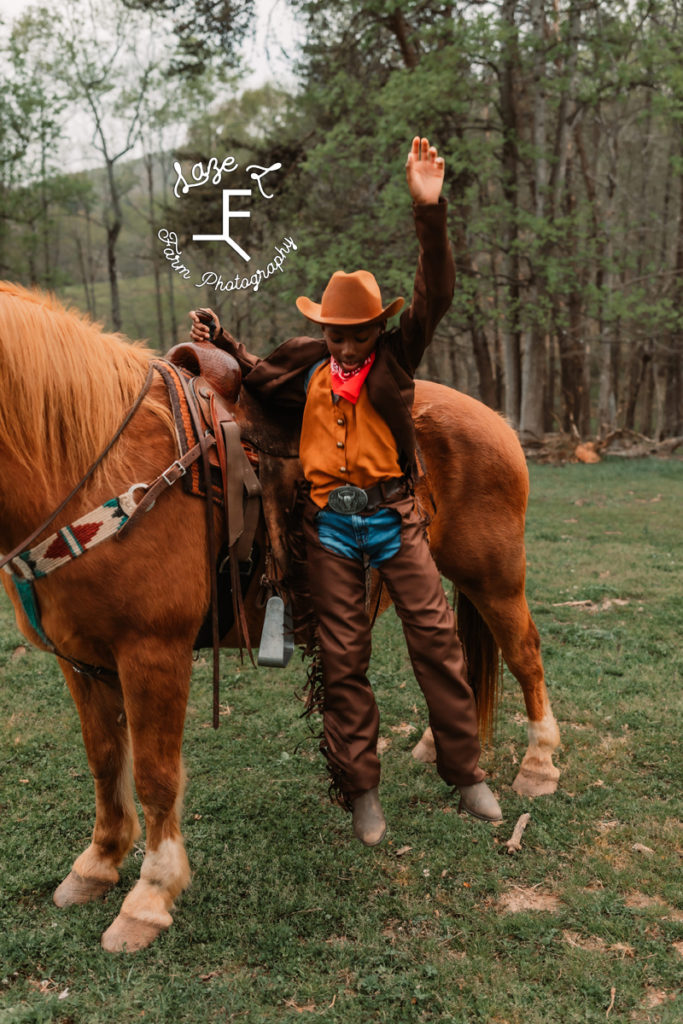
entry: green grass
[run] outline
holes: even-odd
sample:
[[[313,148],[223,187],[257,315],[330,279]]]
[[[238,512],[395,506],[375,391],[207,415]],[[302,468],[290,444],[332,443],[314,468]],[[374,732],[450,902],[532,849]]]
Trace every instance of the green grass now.
[[[383,801],[389,824],[388,839],[374,851],[352,840],[349,817],[327,801],[324,767],[294,694],[304,677],[297,657],[286,671],[255,671],[223,651],[221,728],[211,730],[210,665],[202,658],[195,668],[184,746],[188,771],[184,826],[194,882],[178,903],[173,927],[149,949],[132,957],[108,956],[98,943],[139,871],[140,850],[122,868],[122,884],[101,903],[59,912],[50,895],[88,840],[93,809],[92,790],[76,715],[54,660],[22,645],[4,598],[0,610],[0,693],[2,730],[0,800],[0,1022],[260,1022],[321,1020],[346,1024],[425,1022],[512,1024],[680,1021],[683,915],[680,880],[681,710],[680,588],[683,463],[607,461],[597,466],[533,467],[528,531],[528,597],[542,638],[550,693],[564,742],[556,760],[562,772],[557,795],[533,800],[516,797],[510,786],[527,742],[521,693],[508,673],[494,749],[484,758],[507,819],[496,829],[457,815],[453,799],[432,768],[414,763],[409,750],[427,721],[393,611],[377,625],[372,672],[382,715],[381,735],[392,742],[383,756]],[[502,849],[519,814],[531,813],[520,854],[509,856]]]

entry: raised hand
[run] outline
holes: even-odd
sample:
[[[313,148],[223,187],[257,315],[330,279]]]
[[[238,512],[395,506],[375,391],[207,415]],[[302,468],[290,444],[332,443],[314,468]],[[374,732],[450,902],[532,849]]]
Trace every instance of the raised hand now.
[[[406,174],[409,190],[413,201],[417,203],[437,203],[440,196],[444,178],[445,166],[443,158],[439,157],[436,147],[429,145],[429,139],[416,136],[413,140],[406,162]]]

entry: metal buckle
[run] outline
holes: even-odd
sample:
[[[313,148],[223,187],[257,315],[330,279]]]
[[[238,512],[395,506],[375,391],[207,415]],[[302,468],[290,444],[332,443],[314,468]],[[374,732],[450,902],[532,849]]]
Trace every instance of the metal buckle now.
[[[180,461],[176,459],[161,475],[168,487],[171,487],[176,480],[185,475],[187,471]],[[177,467],[179,471],[178,476],[171,480],[167,478],[166,474],[170,472],[175,467]]]
[[[368,496],[366,491],[359,487],[348,484],[335,489],[328,495],[328,503],[330,508],[337,513],[344,515],[353,515],[361,512],[368,506]]]

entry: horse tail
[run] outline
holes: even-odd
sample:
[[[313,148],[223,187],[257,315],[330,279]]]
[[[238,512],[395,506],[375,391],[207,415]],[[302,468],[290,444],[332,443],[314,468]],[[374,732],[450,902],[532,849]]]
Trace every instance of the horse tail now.
[[[456,608],[457,616],[457,629],[463,647],[468,669],[468,678],[475,695],[480,739],[483,745],[492,738],[496,714],[502,687],[502,660],[500,650],[488,626],[473,603],[460,591],[458,591]]]

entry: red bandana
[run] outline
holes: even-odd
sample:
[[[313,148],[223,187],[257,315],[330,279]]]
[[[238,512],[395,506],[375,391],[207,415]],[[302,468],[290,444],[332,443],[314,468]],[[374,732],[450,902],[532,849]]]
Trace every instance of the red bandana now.
[[[332,357],[330,361],[330,368],[333,393],[348,400],[354,405],[357,401],[363,384],[375,360],[375,351],[369,354],[361,365],[348,371],[343,369]]]

